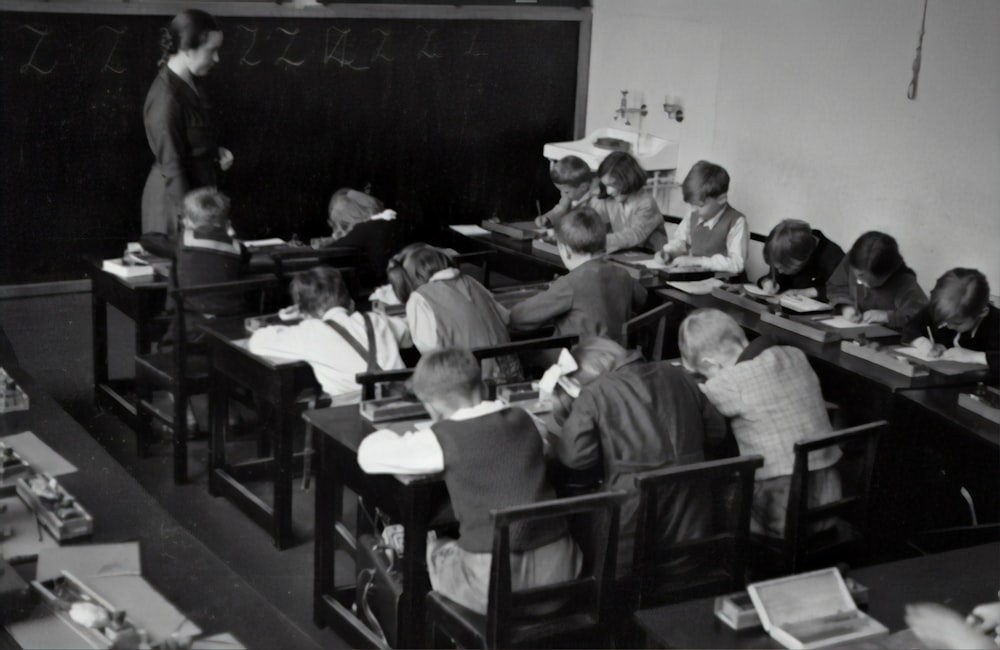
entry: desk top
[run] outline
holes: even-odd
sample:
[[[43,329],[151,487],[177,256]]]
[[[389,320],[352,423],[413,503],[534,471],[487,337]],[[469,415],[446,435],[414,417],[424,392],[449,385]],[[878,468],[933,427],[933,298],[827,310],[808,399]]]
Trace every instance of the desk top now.
[[[245,320],[242,316],[237,318],[220,318],[198,325],[208,336],[208,341],[223,345],[238,351],[268,367],[274,369],[301,366],[309,367],[306,361],[286,359],[256,354],[250,351],[248,347],[248,334],[245,327]]]
[[[867,612],[894,632],[905,629],[904,608],[906,604],[921,601],[939,602],[964,613],[978,604],[996,600],[997,577],[1000,573],[1000,542],[868,567],[851,572],[850,576],[869,588],[870,602]],[[636,619],[649,635],[653,647],[694,648],[781,648],[762,629],[738,631],[730,629],[715,618],[713,611],[714,598],[705,598],[680,604],[648,609],[636,613]]]
[[[965,392],[972,392],[973,386],[969,385],[962,387],[942,387],[930,389],[903,390],[900,395],[903,399],[951,422],[953,426],[958,427],[970,435],[974,435],[995,446],[1000,447],[1000,426],[977,414],[958,405],[959,394]]]
[[[58,479],[95,517],[95,531],[90,543],[140,542],[143,574],[160,592],[208,634],[229,631],[250,647],[271,648],[283,647],[318,648],[317,644],[293,624],[175,520],[76,422],[22,370],[10,367],[9,372],[31,397],[30,410],[0,415],[0,436],[30,430],[80,470]]]

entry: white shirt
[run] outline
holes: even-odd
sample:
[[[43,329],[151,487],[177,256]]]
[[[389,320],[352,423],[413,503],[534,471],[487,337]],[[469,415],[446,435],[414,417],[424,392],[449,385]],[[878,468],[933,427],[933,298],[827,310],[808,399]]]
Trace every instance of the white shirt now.
[[[333,398],[335,404],[357,403],[360,399],[361,390],[354,376],[367,370],[367,361],[324,320],[334,321],[345,329],[367,350],[368,340],[364,319],[360,312],[349,313],[342,307],[335,307],[324,313],[323,319],[309,318],[296,325],[264,327],[253,332],[248,342],[249,350],[253,353],[281,359],[308,361],[323,390]],[[373,312],[369,314],[374,330],[376,345],[376,360],[383,369],[404,368],[398,346],[408,346],[409,339],[404,320]]]
[[[443,451],[434,433],[428,427],[400,434],[388,429],[377,430],[362,440],[358,450],[358,463],[362,470],[370,474],[433,474],[444,470],[444,460]],[[458,409],[447,420],[460,421],[481,417],[510,407],[500,401],[484,401],[475,406]]]
[[[429,302],[417,292],[413,292],[407,300],[406,309],[406,321],[413,344],[421,353],[426,353],[441,348],[440,340],[438,336],[437,317]],[[429,282],[450,280],[458,277],[462,272],[457,268],[446,268],[437,272],[430,277]],[[503,305],[497,304],[505,324],[509,320],[508,311]]]
[[[726,237],[727,255],[717,254],[707,257],[696,257],[697,264],[709,270],[734,274],[741,273],[744,269],[748,247],[749,233],[746,227],[746,219],[742,217],[734,221]],[[681,221],[670,240],[663,248],[664,252],[679,255],[687,254],[690,249],[692,218],[690,214]],[[717,224],[728,204],[723,204],[717,214],[710,219],[696,226],[711,229]]]

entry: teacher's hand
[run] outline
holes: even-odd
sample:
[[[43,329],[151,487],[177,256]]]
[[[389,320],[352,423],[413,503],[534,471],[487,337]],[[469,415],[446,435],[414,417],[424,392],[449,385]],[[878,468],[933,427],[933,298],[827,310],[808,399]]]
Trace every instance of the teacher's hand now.
[[[221,171],[227,171],[232,167],[234,160],[234,156],[232,152],[224,147],[220,146],[218,150],[218,160]]]

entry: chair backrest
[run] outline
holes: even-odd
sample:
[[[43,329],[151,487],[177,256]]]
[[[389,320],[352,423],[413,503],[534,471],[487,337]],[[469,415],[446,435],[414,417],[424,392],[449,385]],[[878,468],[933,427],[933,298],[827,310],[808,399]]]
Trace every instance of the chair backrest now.
[[[815,525],[832,518],[851,523],[856,534],[851,539],[837,538],[836,544],[856,543],[864,537],[868,524],[871,481],[879,436],[888,430],[888,421],[881,420],[833,432],[828,436],[796,442],[794,446],[795,459],[788,500],[783,549],[785,568],[794,572],[802,570],[810,554],[820,549],[811,547],[810,538]],[[843,454],[835,466],[839,472],[842,494],[839,499],[820,505],[810,505],[813,476],[808,467],[809,453],[838,446]],[[822,550],[827,552],[837,550],[829,545],[823,545]]]
[[[634,480],[640,496],[632,572],[638,597],[637,606],[641,608],[698,597],[727,593],[743,588],[755,473],[764,464],[761,455],[751,455],[677,466],[642,474]],[[665,542],[661,530],[668,522],[685,515],[670,510],[678,505],[707,508],[710,512],[706,534],[697,538]],[[687,513],[689,522],[697,517],[697,513]],[[683,498],[698,495],[700,499]]]
[[[480,347],[472,350],[475,357],[480,361],[506,355],[518,355],[523,353],[570,347],[580,339],[576,334],[543,338],[529,339],[493,346]],[[383,383],[403,381],[413,374],[413,368],[400,369],[358,373],[355,378],[362,389],[362,400],[374,399],[376,394],[376,386]]]
[[[623,324],[621,338],[627,349],[640,349],[647,360],[652,361],[662,361],[667,318],[674,308],[674,304],[669,302],[635,317]]]
[[[537,641],[582,631],[585,627],[595,631],[610,627],[610,608],[609,589],[614,578],[619,510],[628,493],[622,491],[599,493],[495,510],[491,512],[494,524],[493,549],[486,634],[487,647],[511,647],[517,645],[539,645]],[[512,591],[510,529],[514,524],[554,518],[570,519],[575,539],[583,554],[583,568],[578,578],[552,585]]]
[[[465,265],[471,265],[480,267],[482,276],[481,284],[487,289],[491,289],[491,268],[492,260],[497,256],[497,251],[491,249],[487,250],[452,254],[448,253],[449,257],[460,270]],[[447,253],[451,249],[446,249]]]

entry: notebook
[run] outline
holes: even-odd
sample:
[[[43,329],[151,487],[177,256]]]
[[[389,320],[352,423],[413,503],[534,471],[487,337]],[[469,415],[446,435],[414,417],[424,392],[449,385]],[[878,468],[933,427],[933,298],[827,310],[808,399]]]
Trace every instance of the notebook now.
[[[778,642],[790,649],[824,648],[888,634],[888,628],[858,609],[839,571],[835,567],[756,583],[748,586],[748,591],[765,630]]]

